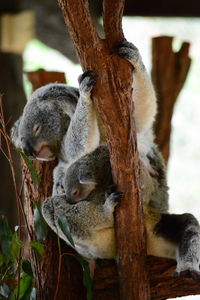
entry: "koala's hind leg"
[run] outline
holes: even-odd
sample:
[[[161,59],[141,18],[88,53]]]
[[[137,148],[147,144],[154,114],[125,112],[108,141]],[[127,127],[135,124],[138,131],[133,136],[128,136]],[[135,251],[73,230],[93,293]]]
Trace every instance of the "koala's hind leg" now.
[[[135,108],[135,117],[137,133],[147,132],[146,131],[151,128],[154,120],[157,109],[155,92],[150,78],[146,70],[139,52],[137,48],[131,43],[126,41],[123,41],[118,45],[114,51],[116,53],[122,57],[127,60],[132,64],[134,68],[133,75],[133,89]]]
[[[65,138],[65,155],[68,161],[73,161],[85,154],[92,151],[99,145],[99,141],[100,137],[98,125],[96,112],[94,106],[90,97],[92,89],[95,83],[95,80],[97,76],[93,71],[85,71],[79,78],[79,87],[80,95],[76,109],[74,114],[71,120],[69,128],[67,134]]]
[[[187,270],[192,277],[198,277],[200,280],[200,272],[199,268],[200,260],[200,230],[199,223],[193,215],[189,214],[175,215],[176,214],[169,215],[171,214],[163,214],[160,220],[156,226],[154,230],[156,235],[160,236],[173,243],[176,244],[176,253],[177,267],[174,275],[178,275],[182,272]]]

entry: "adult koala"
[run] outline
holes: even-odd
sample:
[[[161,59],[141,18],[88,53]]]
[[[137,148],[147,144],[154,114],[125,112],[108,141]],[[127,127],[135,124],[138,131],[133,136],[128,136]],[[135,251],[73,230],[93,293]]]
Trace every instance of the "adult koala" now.
[[[30,97],[19,120],[17,120],[11,130],[11,137],[12,141],[17,148],[22,148],[25,154],[33,159],[49,161],[54,159],[60,155],[60,150],[62,146],[62,142],[69,126],[70,120],[75,111],[79,96],[79,89],[62,84],[49,84],[36,90]]]

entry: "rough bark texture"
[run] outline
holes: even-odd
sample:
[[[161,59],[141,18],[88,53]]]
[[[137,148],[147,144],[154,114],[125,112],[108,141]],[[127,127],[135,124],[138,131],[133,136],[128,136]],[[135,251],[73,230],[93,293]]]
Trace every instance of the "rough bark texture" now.
[[[8,122],[7,127],[8,133],[13,123],[18,119],[26,101],[25,95],[23,90],[22,57],[21,55],[0,52],[0,67],[1,71],[0,84],[0,93],[4,95],[3,100],[4,113],[6,122]],[[10,225],[14,227],[17,223],[17,212],[15,196],[14,188],[11,173],[8,161],[0,150],[0,168],[1,172],[0,183],[0,210],[1,214],[8,216]],[[19,185],[21,181],[21,176],[19,156],[13,150],[13,157],[15,162],[17,177]],[[2,138],[3,147],[4,151],[7,147],[4,148],[4,142]]]
[[[30,257],[33,267],[34,265],[35,279],[35,284],[37,292],[37,300],[46,300],[50,299],[55,300],[65,299],[82,300],[86,300],[86,292],[83,283],[83,275],[81,266],[72,256],[75,252],[69,247],[68,248],[65,244],[62,252],[66,253],[71,253],[72,255],[68,255],[62,256],[62,260],[59,275],[59,254],[58,241],[55,235],[49,233],[47,238],[44,243],[45,248],[45,252],[41,259],[38,257],[33,250],[30,250]],[[56,161],[46,162],[32,161],[37,171],[41,178],[41,182],[39,187],[34,185],[30,174],[25,164],[23,163],[24,186],[25,202],[26,212],[29,228],[32,234],[32,239],[36,239],[33,219],[34,207],[34,202],[43,202],[52,192],[52,186],[53,182],[52,177],[52,172],[57,162]],[[28,74],[28,77],[32,79],[32,83],[35,88],[51,82],[58,82],[62,78],[61,82],[64,82],[64,77],[63,73],[51,72],[40,71]],[[41,85],[39,83],[41,77]],[[66,261],[66,260],[68,260],[68,265]]]
[[[152,77],[155,88],[157,93],[158,103],[158,112],[156,124],[155,128],[156,138],[156,143],[158,144],[166,162],[168,161],[170,149],[171,121],[172,117],[175,103],[180,92],[186,79],[190,67],[191,61],[188,55],[189,51],[189,43],[184,42],[178,52],[174,52],[172,48],[173,37],[162,36],[152,39]]]
[[[190,295],[196,295],[200,294],[200,289],[199,282],[197,279],[196,281],[189,277],[187,273],[184,272],[181,277],[174,278],[172,274],[176,266],[176,262],[172,260],[150,256],[147,256],[147,266],[149,273],[149,277],[151,296],[151,300],[162,300],[170,298],[173,298]],[[117,274],[117,266],[115,261],[111,260],[104,261],[98,260],[97,265],[95,271],[95,279],[94,283],[95,293],[95,300],[120,300],[118,279]]]
[[[121,26],[121,20],[124,1],[104,1],[104,27],[106,39],[101,41],[96,33],[90,17],[87,1],[79,0],[59,0],[60,4],[82,66],[84,70],[89,69],[95,70],[100,76],[94,89],[93,98],[96,107],[103,124],[111,156],[111,161],[115,183],[117,184],[119,190],[125,192],[124,199],[117,209],[116,214],[116,231],[118,252],[120,287],[121,299],[128,300],[150,299],[149,290],[148,279],[146,267],[146,249],[139,178],[138,156],[137,154],[135,132],[133,108],[131,105],[131,73],[132,69],[129,63],[111,53],[115,45],[124,38]]]

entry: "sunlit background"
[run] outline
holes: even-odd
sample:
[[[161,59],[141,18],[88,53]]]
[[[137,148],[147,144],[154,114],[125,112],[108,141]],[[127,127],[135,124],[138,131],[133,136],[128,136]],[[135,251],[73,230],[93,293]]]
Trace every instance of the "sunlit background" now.
[[[168,181],[170,189],[170,212],[181,213],[188,212],[193,213],[200,221],[200,128],[200,34],[200,19],[191,18],[142,18],[124,17],[123,22],[124,33],[126,38],[134,43],[139,49],[142,55],[144,63],[149,71],[151,70],[151,38],[160,35],[169,35],[175,37],[174,45],[174,50],[178,50],[182,41],[188,41],[191,43],[190,54],[192,61],[192,65],[183,89],[176,104],[172,122],[172,128],[171,153],[168,168]],[[60,71],[65,72],[68,84],[77,86],[77,78],[81,71],[80,66],[74,64],[69,60],[57,52],[47,47],[37,40],[33,40],[28,45],[24,53],[24,71],[33,71],[42,68],[49,71]],[[190,296],[186,297],[181,297],[181,299],[191,299],[200,300],[200,296]],[[27,82],[25,75],[25,87],[28,95],[30,91],[30,86]]]

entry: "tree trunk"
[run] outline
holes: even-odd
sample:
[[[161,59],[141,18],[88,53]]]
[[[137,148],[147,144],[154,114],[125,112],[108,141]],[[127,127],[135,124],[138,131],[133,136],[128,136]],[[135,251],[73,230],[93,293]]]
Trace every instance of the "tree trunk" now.
[[[72,249],[61,242],[62,246],[62,253],[69,253],[61,257],[57,236],[51,233],[50,231],[44,243],[45,251],[44,255],[40,258],[35,254],[34,249],[30,249],[30,259],[34,268],[35,280],[35,284],[37,295],[37,300],[45,300],[49,299],[56,300],[64,299],[69,300],[86,300],[86,292],[83,283],[83,274],[81,266],[73,257],[75,252]],[[26,213],[28,222],[29,230],[31,233],[31,240],[36,240],[36,237],[34,225],[34,203],[42,203],[46,198],[52,194],[52,184],[53,186],[52,174],[53,170],[57,163],[56,161],[46,162],[32,161],[37,171],[41,178],[40,186],[38,187],[34,185],[30,174],[25,164],[23,164],[24,189]],[[55,72],[46,72],[42,70],[38,72],[31,72],[28,76],[32,82],[34,88],[52,82],[64,82],[64,74]]]
[[[143,300],[150,299],[148,279],[146,265],[146,246],[141,197],[140,190],[140,181],[134,119],[134,110],[131,98],[131,78],[132,68],[130,64],[112,53],[115,46],[124,38],[121,26],[121,20],[123,11],[124,1],[118,1],[114,0],[104,1],[104,23],[105,39],[101,40],[98,36],[93,25],[89,12],[87,1],[79,0],[60,0],[60,4],[82,66],[84,70],[93,69],[100,75],[92,95],[96,107],[103,124],[110,152],[114,180],[119,190],[125,193],[123,201],[116,210],[116,229],[118,265],[119,274],[121,299],[126,300]]]
[[[169,157],[170,151],[170,143],[171,125],[171,121],[175,104],[178,96],[182,88],[187,76],[190,67],[191,61],[188,55],[189,51],[189,43],[184,42],[178,52],[174,52],[172,49],[173,37],[160,36],[152,39],[152,77],[155,88],[157,93],[158,103],[158,113],[155,126],[156,142],[158,144],[159,148],[162,153],[165,160],[167,162]]]
[[[22,57],[23,56],[15,54],[0,52],[0,66],[1,72],[0,89],[0,93],[4,95],[3,100],[4,113],[5,117],[5,121],[8,122],[7,127],[8,133],[12,124],[18,119],[26,101],[25,95],[23,90]],[[0,209],[1,213],[7,216],[12,227],[16,226],[17,222],[17,211],[15,197],[15,193],[13,183],[9,166],[9,163],[0,150],[0,162],[1,174],[0,183],[1,199],[6,199],[6,201],[0,201]],[[19,156],[13,150],[13,157],[15,162],[18,184],[20,185],[21,180],[21,176]],[[2,138],[2,146],[5,151],[4,142]]]

